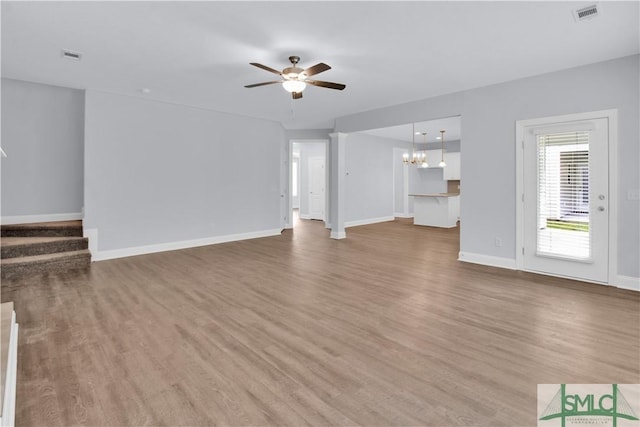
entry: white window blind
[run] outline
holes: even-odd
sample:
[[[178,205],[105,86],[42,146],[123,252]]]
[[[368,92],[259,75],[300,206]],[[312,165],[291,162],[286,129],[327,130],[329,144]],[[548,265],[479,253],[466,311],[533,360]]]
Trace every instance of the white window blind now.
[[[538,209],[537,254],[587,261],[591,259],[591,233],[589,215],[589,132],[571,132],[567,133],[550,133],[537,136],[538,158]]]

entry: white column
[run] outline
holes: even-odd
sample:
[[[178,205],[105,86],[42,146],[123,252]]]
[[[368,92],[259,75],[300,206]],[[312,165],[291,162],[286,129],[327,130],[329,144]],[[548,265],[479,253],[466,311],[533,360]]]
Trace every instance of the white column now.
[[[330,187],[331,191],[330,198],[330,212],[331,232],[330,237],[334,239],[342,239],[346,238],[346,234],[344,226],[346,206],[345,203],[346,177],[346,139],[349,134],[343,133],[329,133],[331,139],[330,146]]]

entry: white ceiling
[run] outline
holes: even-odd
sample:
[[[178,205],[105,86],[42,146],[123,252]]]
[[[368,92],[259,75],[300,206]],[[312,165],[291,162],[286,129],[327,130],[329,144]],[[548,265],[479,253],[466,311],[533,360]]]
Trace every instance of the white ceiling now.
[[[76,88],[102,90],[278,121],[288,128],[333,128],[335,117],[638,53],[639,49],[638,2],[600,2],[600,17],[576,24],[571,11],[589,2],[380,2],[204,2],[2,2],[2,76]],[[303,99],[295,101],[278,85],[246,89],[244,85],[273,79],[273,75],[248,64],[255,61],[277,69],[284,68],[290,55],[300,55],[302,68],[324,61],[334,68],[315,77],[348,85],[344,92],[308,86]],[[85,54],[80,63],[60,58],[63,47]],[[140,93],[141,88],[151,89],[149,94]]]

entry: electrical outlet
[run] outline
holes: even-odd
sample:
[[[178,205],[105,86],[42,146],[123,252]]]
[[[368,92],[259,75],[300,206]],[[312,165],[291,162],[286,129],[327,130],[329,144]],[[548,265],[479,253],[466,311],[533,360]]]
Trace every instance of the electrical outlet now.
[[[631,189],[633,190],[628,190],[627,197],[628,200],[631,201],[636,201],[640,200],[640,189]]]
[[[498,247],[502,247],[502,239],[498,237],[496,237],[495,240],[495,246]]]

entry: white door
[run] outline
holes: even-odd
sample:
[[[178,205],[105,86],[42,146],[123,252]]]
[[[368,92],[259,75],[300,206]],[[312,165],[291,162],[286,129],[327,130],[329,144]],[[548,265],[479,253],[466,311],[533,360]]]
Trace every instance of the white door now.
[[[603,283],[608,282],[609,208],[608,118],[597,119],[529,126],[524,127],[523,165],[524,215],[523,248],[523,265],[525,270]]]
[[[322,157],[310,157],[309,162],[309,215],[311,219],[324,220],[325,216],[325,159]]]
[[[300,188],[300,158],[293,156],[292,159],[291,182],[292,181],[291,187],[292,195],[292,208],[296,209],[300,208],[300,194],[299,196]]]

